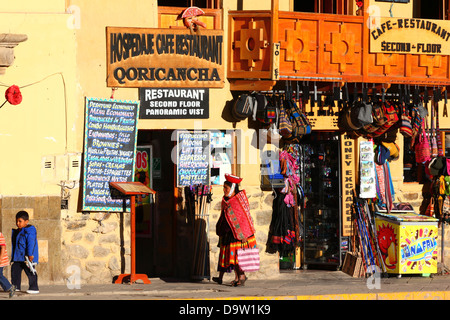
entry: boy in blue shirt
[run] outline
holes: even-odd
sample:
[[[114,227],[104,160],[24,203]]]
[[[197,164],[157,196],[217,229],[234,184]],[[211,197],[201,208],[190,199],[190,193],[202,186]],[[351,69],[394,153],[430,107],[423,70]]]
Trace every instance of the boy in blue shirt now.
[[[16,221],[17,229],[12,229],[12,251],[11,260],[13,263],[11,269],[11,282],[16,288],[16,290],[20,290],[21,284],[21,279],[22,271],[25,271],[29,281],[29,289],[26,293],[35,294],[39,293],[37,273],[33,274],[26,263],[26,258],[27,256],[30,262],[37,263],[39,258],[38,253],[37,231],[35,227],[29,223],[29,214],[25,211],[19,211],[16,215]]]

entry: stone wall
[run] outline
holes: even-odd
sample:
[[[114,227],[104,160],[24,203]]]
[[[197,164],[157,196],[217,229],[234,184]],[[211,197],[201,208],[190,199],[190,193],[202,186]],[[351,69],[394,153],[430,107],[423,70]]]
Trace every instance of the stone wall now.
[[[123,273],[130,273],[130,214],[94,212],[88,214],[78,213],[64,217],[62,221],[63,232],[61,240],[62,263],[66,280],[73,275],[74,271],[80,271],[78,275],[81,284],[111,283],[114,278]]]
[[[256,232],[256,238],[257,244],[260,254],[260,271],[254,272],[246,276],[256,279],[276,278],[279,274],[279,269],[278,254],[270,254],[266,253],[266,244],[268,236],[270,223],[272,218],[272,205],[273,199],[272,192],[261,191],[260,187],[250,187],[242,186],[246,191],[249,201],[251,214]],[[218,237],[215,232],[215,226],[220,216],[221,204],[223,194],[222,187],[214,187],[209,219],[210,263],[210,268],[211,276],[218,276],[217,265],[219,256]],[[234,273],[223,276],[225,281],[234,279]]]
[[[0,199],[0,230],[4,235],[7,245],[9,256],[11,256],[11,237],[12,229],[16,229],[15,219],[16,213],[21,210],[25,210],[29,213],[30,223],[36,227],[38,240],[39,252],[39,262],[37,269],[40,284],[53,283],[57,283],[63,280],[62,268],[61,237],[62,233],[61,218],[61,201],[59,196],[2,196]],[[28,289],[28,284],[25,274],[22,278],[24,289]],[[4,275],[10,280],[10,268],[6,267]]]

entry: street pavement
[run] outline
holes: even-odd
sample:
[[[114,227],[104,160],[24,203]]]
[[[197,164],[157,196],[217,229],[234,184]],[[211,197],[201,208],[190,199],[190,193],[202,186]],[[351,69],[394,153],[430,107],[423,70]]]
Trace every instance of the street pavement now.
[[[17,292],[10,300],[7,293],[0,292],[0,300],[18,301],[49,300],[149,300],[163,301],[188,300],[218,300],[222,301],[231,300],[255,301],[282,300],[426,300],[450,300],[450,274],[435,274],[430,277],[419,275],[409,275],[382,277],[377,275],[366,278],[354,278],[340,271],[310,270],[296,270],[281,273],[274,279],[252,279],[251,272],[244,286],[232,287],[229,283],[233,279],[231,274],[224,277],[224,283],[220,285],[210,280],[194,281],[185,281],[173,279],[155,278],[150,278],[151,284],[136,283],[130,284],[112,284],[81,285],[77,288],[66,285],[40,285],[40,294],[29,294],[22,292]],[[25,277],[24,291],[28,288]]]

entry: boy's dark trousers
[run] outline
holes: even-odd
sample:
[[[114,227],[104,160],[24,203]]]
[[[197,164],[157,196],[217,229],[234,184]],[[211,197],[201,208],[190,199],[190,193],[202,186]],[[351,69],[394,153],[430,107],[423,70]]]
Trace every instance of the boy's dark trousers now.
[[[15,284],[16,290],[20,290],[21,288],[21,281],[22,271],[24,270],[26,275],[27,275],[29,282],[29,290],[39,290],[38,285],[38,278],[37,273],[33,275],[29,268],[27,266],[25,262],[13,262],[11,269],[11,281],[14,286]]]

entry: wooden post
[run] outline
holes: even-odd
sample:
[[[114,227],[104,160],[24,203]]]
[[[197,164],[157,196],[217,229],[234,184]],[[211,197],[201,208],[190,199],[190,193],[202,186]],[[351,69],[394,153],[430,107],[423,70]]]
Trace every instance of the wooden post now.
[[[130,285],[138,280],[142,280],[144,284],[150,284],[151,282],[146,274],[136,274],[136,266],[135,259],[136,261],[135,230],[135,199],[136,195],[149,194],[155,194],[155,191],[151,189],[139,182],[111,182],[110,186],[116,189],[122,193],[122,194],[130,196],[130,212],[131,236],[130,234],[131,242],[131,274],[123,274],[119,275],[115,283],[118,284],[125,282],[129,279]]]
[[[368,11],[367,13],[368,5],[368,1],[364,1],[361,9],[363,10],[363,14],[362,35],[363,39],[362,52],[362,74],[363,82],[367,82],[367,78],[369,74],[369,45],[370,47],[369,38],[369,33],[370,31],[367,26],[367,22],[369,18]]]

